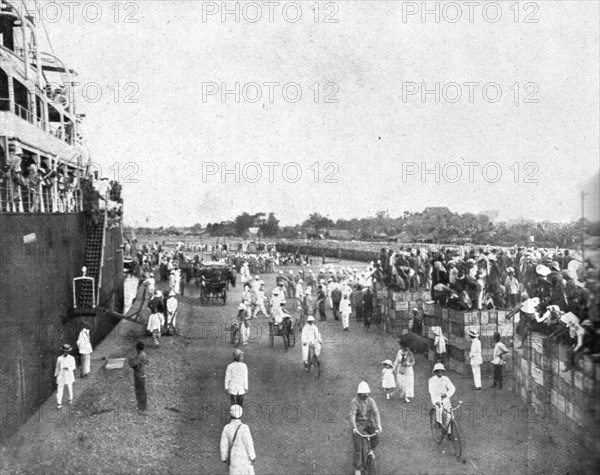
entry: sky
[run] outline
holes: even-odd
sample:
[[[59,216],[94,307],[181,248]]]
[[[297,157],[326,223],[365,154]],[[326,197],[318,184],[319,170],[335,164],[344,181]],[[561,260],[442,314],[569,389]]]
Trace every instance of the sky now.
[[[372,216],[384,209],[393,217],[430,206],[446,206],[458,213],[498,209],[501,221],[523,217],[537,220],[568,221],[581,216],[581,192],[585,190],[586,215],[598,220],[599,143],[599,2],[584,1],[492,2],[482,2],[472,11],[462,2],[339,1],[335,2],[226,2],[231,13],[223,16],[223,2],[171,1],[79,2],[71,7],[59,1],[60,11],[47,6],[41,11],[56,54],[79,73],[78,111],[86,114],[84,131],[91,156],[105,176],[123,181],[126,224],[140,226],[186,226],[233,219],[242,212],[274,212],[284,226],[300,223],[315,211],[334,219]],[[423,15],[423,6],[433,13]]]

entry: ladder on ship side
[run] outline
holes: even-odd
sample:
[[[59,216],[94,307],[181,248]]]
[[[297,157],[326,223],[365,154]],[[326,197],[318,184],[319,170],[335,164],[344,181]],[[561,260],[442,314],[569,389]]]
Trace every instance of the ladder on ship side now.
[[[102,272],[104,264],[104,252],[106,235],[107,219],[107,213],[105,209],[97,224],[92,227],[88,228],[85,250],[85,266],[83,275],[73,280],[73,287],[74,309],[76,313],[95,314],[95,309],[99,305],[100,293],[102,282]]]
[[[94,316],[98,309],[115,318],[125,319],[143,325],[147,325],[147,318],[142,315],[145,301],[152,296],[147,296],[146,287],[138,286],[137,294],[132,303],[140,303],[134,311],[133,307],[127,314],[116,313],[112,308],[100,307],[100,294],[102,283],[102,272],[104,265],[104,252],[106,244],[106,232],[108,224],[106,209],[98,224],[88,230],[85,249],[85,265],[82,276],[73,279],[73,303],[75,314]]]

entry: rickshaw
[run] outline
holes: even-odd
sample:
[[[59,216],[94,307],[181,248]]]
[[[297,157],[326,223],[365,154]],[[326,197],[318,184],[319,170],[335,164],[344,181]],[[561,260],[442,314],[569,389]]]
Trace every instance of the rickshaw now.
[[[280,325],[276,325],[272,316],[269,320],[269,335],[271,347],[274,347],[274,342],[275,336],[279,336],[283,337],[284,347],[286,352],[290,348],[295,346],[296,338],[296,333],[297,323],[296,319],[288,315],[283,320]]]

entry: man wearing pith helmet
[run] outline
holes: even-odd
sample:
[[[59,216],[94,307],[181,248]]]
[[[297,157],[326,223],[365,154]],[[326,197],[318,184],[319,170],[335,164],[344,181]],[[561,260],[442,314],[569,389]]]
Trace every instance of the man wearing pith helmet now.
[[[370,396],[370,389],[367,383],[363,381],[358,384],[357,395],[352,401],[350,406],[349,417],[350,422],[353,432],[352,436],[353,440],[353,463],[355,470],[355,475],[360,475],[361,471],[364,467],[367,460],[367,444],[366,439],[358,434],[368,435],[382,432],[380,415],[375,401]],[[378,435],[374,435],[371,439],[371,449],[374,449],[378,443]]]
[[[436,411],[436,420],[438,423],[442,423],[442,417],[443,409],[450,410],[451,406],[450,399],[455,392],[456,388],[445,374],[445,366],[441,363],[436,363],[433,369],[434,376],[431,377],[428,384],[431,401]]]
[[[241,422],[243,411],[242,407],[238,405],[232,405],[230,409],[231,420],[224,428],[221,437],[220,444],[221,460],[229,465],[229,474],[244,475],[251,475],[255,474],[253,465],[256,459],[252,436],[249,427]]]
[[[301,333],[302,351],[302,356],[304,367],[308,372],[308,359],[310,346],[313,346],[315,354],[318,357],[321,351],[322,339],[318,327],[316,326],[314,316],[310,315],[307,318],[307,322],[303,328]]]

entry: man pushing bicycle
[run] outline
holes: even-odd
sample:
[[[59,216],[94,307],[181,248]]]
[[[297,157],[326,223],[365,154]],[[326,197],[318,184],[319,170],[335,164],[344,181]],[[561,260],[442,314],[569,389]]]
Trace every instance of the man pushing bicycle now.
[[[450,398],[454,395],[456,388],[447,376],[444,375],[445,369],[444,365],[441,363],[436,363],[433,369],[434,376],[429,379],[428,387],[432,403],[436,411],[436,421],[446,427],[446,420],[442,421],[442,416],[452,409]]]

